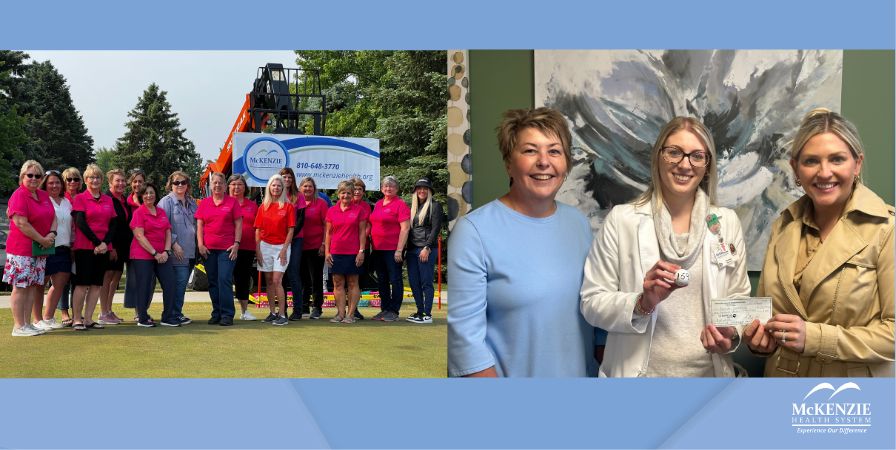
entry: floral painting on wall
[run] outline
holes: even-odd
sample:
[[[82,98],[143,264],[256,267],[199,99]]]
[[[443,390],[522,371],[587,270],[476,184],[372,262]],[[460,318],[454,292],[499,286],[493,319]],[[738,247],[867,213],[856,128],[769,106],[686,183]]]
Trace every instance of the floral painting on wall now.
[[[710,128],[717,148],[719,176],[718,204],[737,210],[744,231],[749,270],[761,270],[770,226],[783,208],[802,195],[789,166],[789,143],[804,114],[819,106],[840,111],[843,52],[838,50],[712,50],[690,51],[666,50],[612,50],[604,51],[535,51],[535,104],[560,110],[569,122],[573,136],[575,164],[557,199],[574,205],[588,215],[596,232],[612,206],[630,201],[646,189],[650,174],[649,153],[661,127],[674,116],[693,116]]]

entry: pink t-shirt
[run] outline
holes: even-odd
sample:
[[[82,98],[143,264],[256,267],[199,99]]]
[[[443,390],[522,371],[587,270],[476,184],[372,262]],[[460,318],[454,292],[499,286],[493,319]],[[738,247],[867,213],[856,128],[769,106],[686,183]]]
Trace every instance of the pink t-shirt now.
[[[21,185],[13,194],[8,201],[8,211],[10,222],[10,230],[7,238],[6,249],[8,254],[20,256],[32,256],[32,239],[23,234],[12,219],[15,215],[26,217],[31,226],[42,236],[46,236],[50,230],[56,214],[49,196],[44,190],[36,190],[37,199],[32,198],[31,191]]]
[[[331,231],[330,254],[353,255],[358,254],[360,241],[359,238],[359,225],[363,220],[363,210],[357,205],[350,205],[345,211],[341,211],[341,207],[338,203],[330,208],[326,215],[326,222],[331,223]]]
[[[320,248],[323,242],[325,231],[325,224],[328,207],[325,201],[315,196],[309,204],[302,197],[301,202],[305,203],[305,218],[303,228],[304,238],[302,250],[316,250]]]
[[[255,251],[256,242],[255,241],[255,232],[254,223],[258,208],[254,201],[248,199],[244,199],[243,203],[240,207],[241,215],[243,219],[242,224],[242,235],[239,250],[246,250]]]
[[[88,227],[92,230],[96,237],[102,241],[104,240],[109,230],[109,223],[112,218],[116,216],[112,198],[106,195],[101,195],[97,201],[89,191],[85,191],[75,196],[72,207],[73,212],[84,211]],[[82,232],[76,225],[75,228],[75,242],[72,249],[79,250],[93,250],[95,246]]]
[[[235,221],[241,217],[241,210],[235,199],[229,196],[225,196],[219,205],[215,205],[213,197],[207,197],[200,203],[194,218],[203,221],[203,236],[205,246],[211,250],[225,250],[231,246],[235,241],[234,237],[235,229]]]
[[[397,197],[391,199],[390,204],[383,206],[383,198],[377,202],[369,218],[371,225],[371,237],[374,250],[396,250],[398,245],[400,230],[400,223],[410,219],[410,209],[404,201]]]
[[[126,200],[127,205],[130,207],[132,211],[138,209],[141,205],[134,200],[134,196],[132,195],[127,195]]]
[[[163,209],[156,207],[154,216],[145,204],[139,207],[134,213],[130,225],[130,229],[143,228],[144,235],[156,252],[161,252],[165,250],[166,231],[172,228]],[[141,246],[136,238],[131,241],[130,254],[131,259],[148,260],[152,260],[155,258]]]

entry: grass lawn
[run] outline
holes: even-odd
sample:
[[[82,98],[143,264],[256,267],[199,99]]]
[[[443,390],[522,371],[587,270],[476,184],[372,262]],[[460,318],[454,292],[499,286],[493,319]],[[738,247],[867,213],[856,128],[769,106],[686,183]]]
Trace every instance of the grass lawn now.
[[[303,320],[276,327],[259,321],[245,322],[237,319],[231,328],[205,324],[211,309],[210,304],[187,302],[183,312],[194,320],[192,324],[176,328],[162,327],[142,328],[130,321],[103,329],[81,332],[66,328],[33,337],[11,337],[12,320],[9,308],[0,309],[0,377],[31,377],[64,378],[69,377],[182,378],[205,377],[271,378],[336,377],[388,378],[401,377],[444,377],[446,373],[446,322],[447,308],[433,310],[434,322],[427,325],[405,322],[405,317],[414,311],[414,305],[404,304],[399,322],[388,323],[366,320],[350,324],[334,324],[327,321],[336,313],[334,308],[325,308],[322,320]],[[130,320],[132,312],[115,304],[114,309],[119,316]],[[161,316],[161,303],[154,302],[149,314],[157,319]],[[267,309],[256,309],[250,303],[250,311],[260,319],[267,315]],[[360,308],[368,319],[378,312],[378,308]]]

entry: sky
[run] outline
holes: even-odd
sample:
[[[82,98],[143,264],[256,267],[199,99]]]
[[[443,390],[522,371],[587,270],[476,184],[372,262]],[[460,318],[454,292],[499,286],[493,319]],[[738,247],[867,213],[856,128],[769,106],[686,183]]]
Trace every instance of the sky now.
[[[124,134],[129,111],[135,107],[138,99],[153,81],[168,94],[167,98],[185,131],[185,136],[194,143],[203,160],[216,159],[236,118],[257,74],[257,68],[268,63],[279,63],[286,67],[296,67],[294,53],[290,51],[25,51],[33,60],[41,62],[49,60],[66,79],[75,107],[81,115],[90,135],[94,140],[94,150],[101,147],[112,148],[116,140]]]

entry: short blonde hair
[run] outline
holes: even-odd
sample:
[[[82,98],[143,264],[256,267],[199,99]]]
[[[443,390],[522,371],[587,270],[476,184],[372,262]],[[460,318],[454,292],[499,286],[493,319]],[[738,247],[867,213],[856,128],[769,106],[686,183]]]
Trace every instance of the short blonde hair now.
[[[505,164],[509,164],[512,152],[516,145],[521,131],[528,128],[533,128],[538,130],[546,136],[556,137],[560,140],[568,170],[572,168],[571,144],[572,138],[565,119],[558,111],[545,107],[530,109],[514,109],[506,111],[503,115],[503,119],[497,130],[497,136],[500,150]]]
[[[339,183],[336,190],[337,194],[345,190],[349,192],[349,193],[353,193],[355,187],[355,183],[353,181],[349,180],[344,180]]]
[[[115,168],[117,169],[112,169],[106,172],[106,176],[107,180],[111,186],[111,184],[114,176],[120,176],[124,179],[126,180],[127,179],[123,170],[119,169]]]
[[[40,163],[35,160],[27,160],[22,164],[19,174],[19,178],[20,184],[30,168],[37,167],[39,173],[42,179],[43,177],[44,169]]]
[[[83,173],[84,178],[95,177],[103,178],[103,174],[101,170],[98,165],[94,164],[88,164]]]

